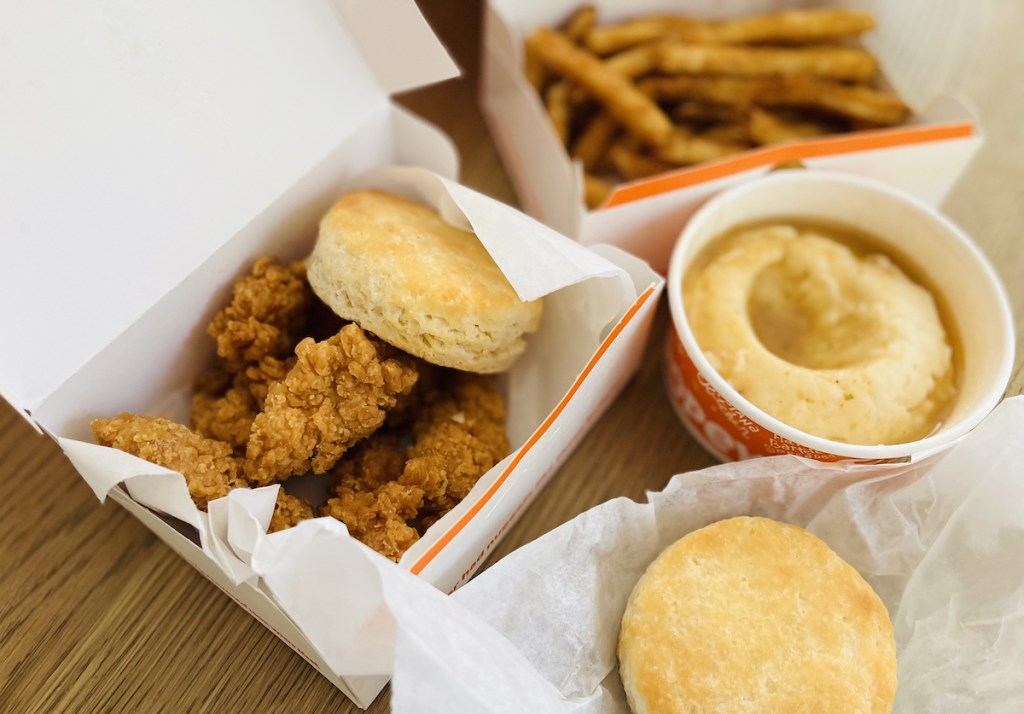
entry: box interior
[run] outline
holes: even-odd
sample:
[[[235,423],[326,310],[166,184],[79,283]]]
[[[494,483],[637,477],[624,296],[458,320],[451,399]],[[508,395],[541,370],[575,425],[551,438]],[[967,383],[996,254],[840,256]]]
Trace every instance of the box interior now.
[[[89,0],[81,2],[7,4],[0,12],[5,41],[0,44],[0,64],[11,69],[4,79],[4,130],[0,139],[0,193],[15,199],[0,203],[0,227],[11,237],[9,255],[0,267],[0,282],[23,301],[0,312],[0,331],[20,349],[0,352],[0,391],[21,410],[35,411],[46,397],[229,240],[289,190],[388,103],[387,90],[450,77],[457,71],[411,0],[380,6],[368,0],[337,4],[324,0],[261,4],[232,0],[213,5],[195,0],[161,0],[144,6]],[[362,55],[365,33],[387,20],[400,27],[410,53]]]
[[[51,434],[91,442],[90,420],[124,411],[165,415],[180,420],[186,417],[193,378],[213,359],[213,344],[205,332],[207,324],[228,300],[234,280],[246,272],[257,257],[270,254],[286,261],[304,258],[312,248],[320,218],[354,176],[380,164],[404,160],[452,177],[458,166],[450,141],[433,127],[386,102],[325,159],[247,225],[98,354],[62,384],[32,414]]]

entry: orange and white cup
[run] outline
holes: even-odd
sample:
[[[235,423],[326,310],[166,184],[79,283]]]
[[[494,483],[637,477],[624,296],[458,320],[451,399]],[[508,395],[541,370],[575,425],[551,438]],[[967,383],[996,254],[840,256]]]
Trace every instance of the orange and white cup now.
[[[825,461],[851,460],[876,463],[904,461],[929,455],[953,445],[984,418],[1001,399],[1013,366],[1014,330],[1008,299],[995,271],[975,244],[960,229],[927,204],[883,184],[850,175],[811,170],[780,171],[717,195],[694,214],[678,239],[670,260],[667,289],[672,319],[665,350],[666,384],[670,399],[684,425],[709,452],[724,461],[779,454],[793,454]],[[683,283],[689,265],[707,243],[736,227],[765,221],[786,219],[849,226],[887,242],[896,253],[909,256],[941,294],[962,344],[958,393],[949,417],[934,433],[916,441],[886,445],[855,445],[814,436],[786,424],[750,403],[713,369],[694,338],[683,307]]]

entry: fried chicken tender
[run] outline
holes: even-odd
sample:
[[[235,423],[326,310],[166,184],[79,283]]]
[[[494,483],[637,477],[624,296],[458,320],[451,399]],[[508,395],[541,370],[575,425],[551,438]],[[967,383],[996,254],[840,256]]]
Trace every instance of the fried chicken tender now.
[[[285,267],[272,258],[264,257],[257,260],[249,274],[243,277],[235,284],[231,303],[214,317],[206,332],[216,341],[218,354],[232,371],[240,371],[265,356],[285,357],[290,353],[304,330],[308,311],[314,297],[305,277],[305,265],[299,262]]]
[[[287,494],[283,488],[279,488],[276,500],[275,508],[267,533],[274,533],[294,526],[304,520],[315,518],[312,506],[308,499],[298,497]]]
[[[509,445],[504,428],[505,408],[491,378],[446,370],[427,365],[411,395],[403,399],[409,406],[415,443],[405,454],[399,435],[395,431],[378,432],[356,446],[335,468],[338,481],[335,498],[330,499],[321,512],[345,522],[353,536],[395,561],[435,522],[463,498],[481,476],[508,452]]]
[[[185,478],[191,497],[199,508],[205,510],[209,501],[226,495],[231,489],[248,486],[242,475],[239,461],[233,456],[231,446],[225,442],[207,438],[180,424],[161,417],[147,417],[123,412],[112,419],[97,419],[92,422],[91,428],[99,444],[116,448],[182,474]]]
[[[246,387],[235,384],[222,396],[215,396],[201,392],[194,394],[191,405],[190,423],[194,430],[203,436],[228,443],[234,451],[244,450],[249,437],[251,426],[258,409],[255,401]]]
[[[318,343],[307,337],[296,348],[297,362],[283,380],[270,385],[261,413],[254,420],[246,451],[246,477],[257,484],[263,485],[309,471],[323,473],[332,468],[346,450],[381,426],[387,409],[394,407],[398,396],[410,392],[418,375],[411,361],[401,357],[381,359],[378,343],[355,324],[349,324],[333,337]]]
[[[285,359],[279,359],[269,355],[263,357],[257,362],[246,367],[242,375],[246,387],[255,401],[258,411],[263,407],[270,385],[283,380],[296,363],[296,359],[293,355]]]
[[[320,512],[325,516],[331,516],[345,523],[351,535],[391,560],[398,561],[403,553],[419,539],[419,532],[408,522],[414,519],[423,503],[423,491],[416,487],[404,485],[394,481],[388,481],[371,490],[356,490],[344,483],[338,486],[337,497],[329,499]]]
[[[405,463],[405,453],[400,447],[399,435],[393,432],[378,431],[358,444],[341,459],[334,469],[334,474],[337,479],[336,489],[345,489],[353,491],[372,491],[387,482],[397,480],[401,474]]]
[[[242,372],[232,373],[221,363],[200,375],[196,382],[195,393],[191,402],[190,425],[194,430],[207,437],[228,442],[239,455],[243,454],[250,435],[252,422],[262,407],[270,384],[283,378],[295,363],[294,357],[284,361],[271,356],[264,356],[260,361],[245,368]]]
[[[335,517],[345,523],[351,535],[392,560],[398,560],[403,552],[419,538],[419,531],[410,523],[416,516],[423,503],[423,493],[421,489],[395,483],[403,470],[405,459],[398,433],[378,431],[354,447],[335,467],[334,473],[338,478],[335,497],[330,499],[321,510],[322,515]]]
[[[481,375],[454,372],[441,392],[426,402],[412,426],[414,441],[408,452],[408,459],[399,480],[401,484],[422,489],[425,497],[424,522],[429,524],[452,508],[467,495],[477,480],[509,452],[509,443],[505,428],[505,404],[492,379]]]

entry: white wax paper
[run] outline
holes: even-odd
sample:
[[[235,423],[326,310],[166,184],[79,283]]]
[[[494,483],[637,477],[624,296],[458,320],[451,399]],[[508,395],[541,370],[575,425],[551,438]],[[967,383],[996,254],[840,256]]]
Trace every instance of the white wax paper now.
[[[626,712],[616,671],[615,645],[624,604],[639,575],[662,549],[686,533],[718,520],[738,515],[761,515],[808,527],[862,573],[884,600],[895,626],[900,668],[895,712],[950,712],[963,713],[1024,712],[1024,396],[1004,401],[976,430],[950,452],[914,464],[866,466],[828,465],[788,456],[721,465],[674,477],[662,492],[650,494],[646,505],[619,498],[596,507],[503,559],[449,598],[413,599],[384,592],[399,627],[392,695],[392,712]],[[452,709],[453,701],[470,708]]]

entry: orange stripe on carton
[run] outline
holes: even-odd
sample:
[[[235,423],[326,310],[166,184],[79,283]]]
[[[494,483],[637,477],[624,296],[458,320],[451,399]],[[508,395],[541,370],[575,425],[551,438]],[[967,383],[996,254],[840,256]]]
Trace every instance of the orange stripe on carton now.
[[[966,121],[944,124],[862,132],[752,150],[729,158],[623,185],[615,190],[602,208],[609,208],[726,177],[742,172],[789,161],[794,161],[970,137],[976,133],[973,122]]]

